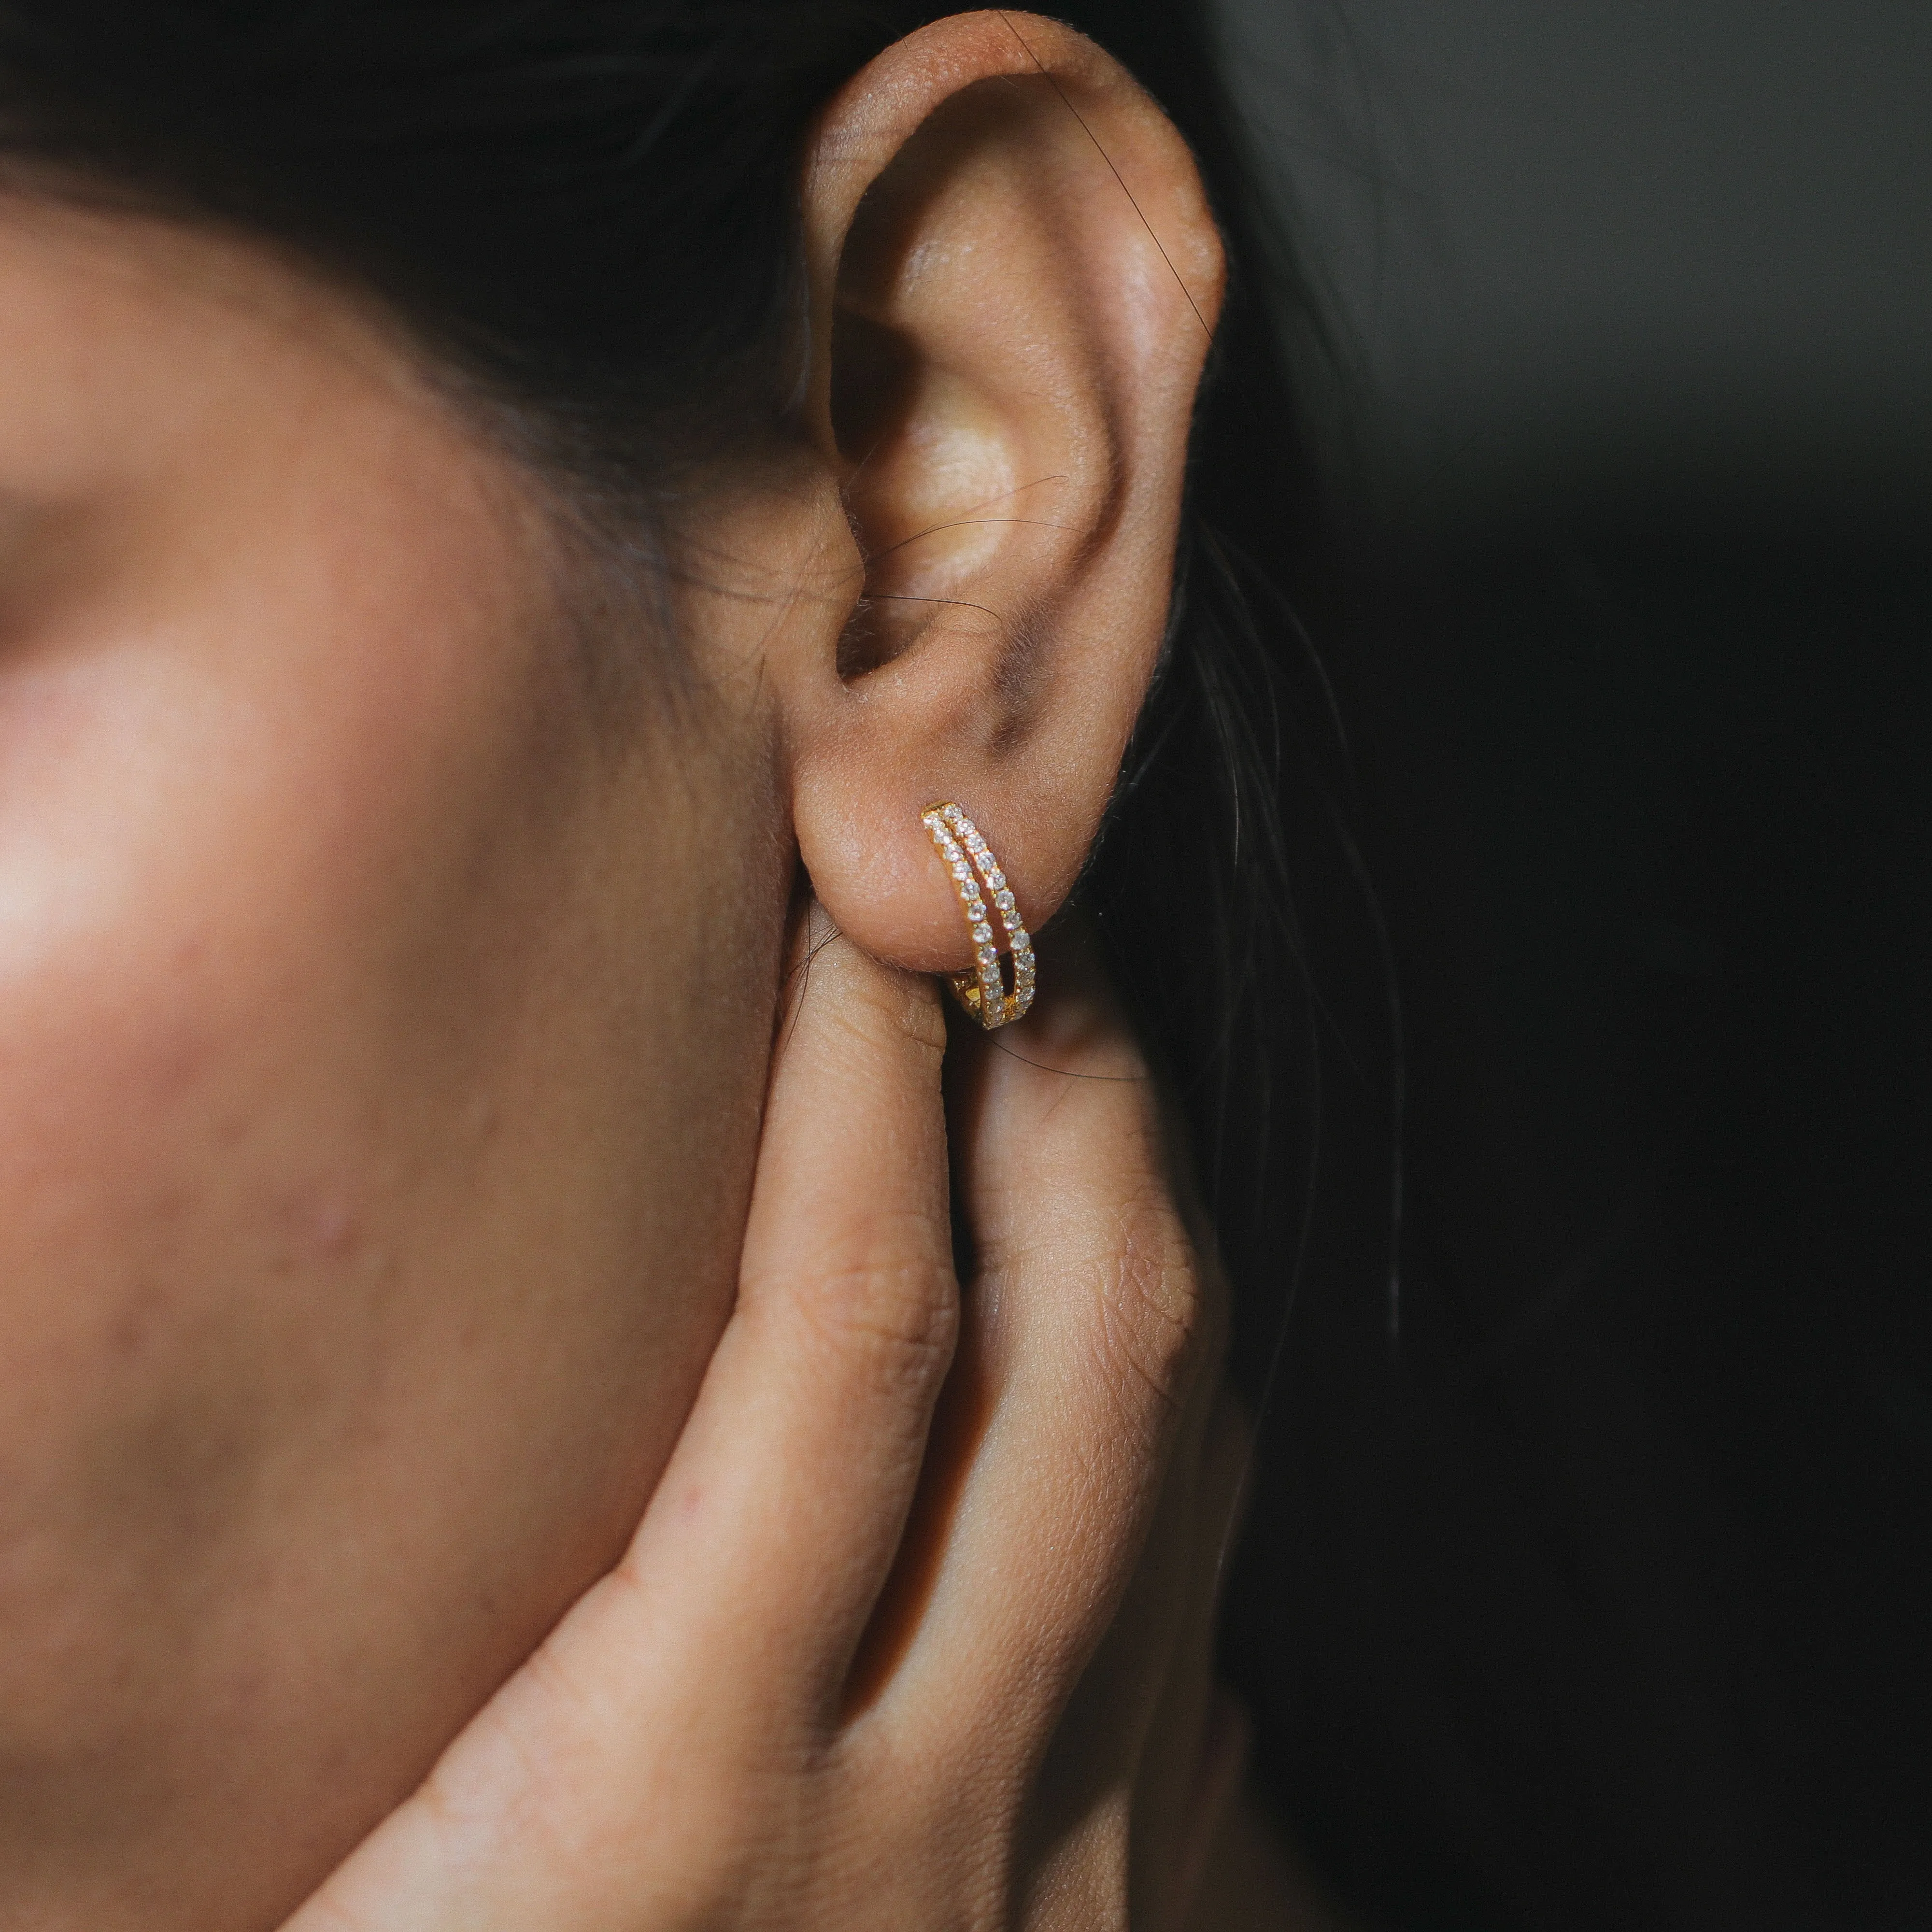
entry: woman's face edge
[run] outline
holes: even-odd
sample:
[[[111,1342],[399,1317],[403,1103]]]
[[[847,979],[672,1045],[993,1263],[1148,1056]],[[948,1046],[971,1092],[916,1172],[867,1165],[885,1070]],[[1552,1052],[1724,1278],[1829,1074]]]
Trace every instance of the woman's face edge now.
[[[353,302],[241,244],[186,229],[14,200],[0,206],[0,1776],[22,1794],[0,1862],[25,1870],[92,1816],[104,1866],[142,1858],[186,1799],[228,1816],[240,1846],[304,1807],[322,1846],[372,1820],[622,1542],[674,1436],[728,1303],[758,1116],[788,879],[756,700],[729,682],[675,708],[644,695],[617,733],[594,712],[545,518],[513,467],[454,418]],[[125,1768],[140,1788],[101,1789],[104,1765]]]

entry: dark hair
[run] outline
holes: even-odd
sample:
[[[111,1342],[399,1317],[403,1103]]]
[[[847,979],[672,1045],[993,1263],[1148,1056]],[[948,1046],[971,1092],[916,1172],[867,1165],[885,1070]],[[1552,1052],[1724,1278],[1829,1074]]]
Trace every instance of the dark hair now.
[[[790,405],[800,308],[796,166],[809,118],[836,86],[891,40],[950,10],[912,0],[0,0],[0,168],[256,232],[380,295],[447,368],[570,486],[647,514],[694,452],[772,434]],[[1367,1176],[1374,1242],[1386,1243],[1386,1037],[1378,1029],[1386,972],[1336,801],[1343,782],[1330,694],[1289,607],[1290,585],[1321,550],[1321,518],[1282,346],[1295,328],[1316,340],[1312,305],[1260,211],[1214,63],[1200,0],[1083,0],[1060,10],[1148,84],[1194,148],[1228,245],[1234,278],[1198,412],[1166,652],[1082,892],[1110,944],[1120,980],[1187,1116],[1207,1202],[1238,1295],[1236,1370],[1252,1400],[1262,1400],[1310,1232],[1322,1164]],[[1326,976],[1310,958],[1306,934],[1354,932]],[[1366,1122],[1368,1158],[1334,1154],[1337,1118]],[[1264,1651],[1272,1624],[1265,1604],[1236,1623]],[[1234,1658],[1253,1695],[1266,1700],[1268,1677]],[[1322,1076],[1340,1064],[1352,1099]]]

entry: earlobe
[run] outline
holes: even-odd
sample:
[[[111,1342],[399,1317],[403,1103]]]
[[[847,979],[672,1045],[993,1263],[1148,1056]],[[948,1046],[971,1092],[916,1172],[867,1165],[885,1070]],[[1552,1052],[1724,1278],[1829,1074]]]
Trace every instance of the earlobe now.
[[[814,406],[823,460],[839,482],[862,566],[839,634],[792,659],[784,701],[800,848],[822,902],[844,930],[876,955],[922,970],[965,971],[988,1010],[996,997],[978,978],[992,906],[962,925],[956,871],[921,816],[934,800],[954,800],[1000,854],[1001,886],[1037,924],[1070,890],[1103,812],[1164,634],[1190,420],[1221,277],[1219,243],[1188,152],[1160,111],[1106,54],[1066,28],[1028,15],[979,14],[944,20],[889,49],[826,110],[808,181],[808,225],[823,352]]]

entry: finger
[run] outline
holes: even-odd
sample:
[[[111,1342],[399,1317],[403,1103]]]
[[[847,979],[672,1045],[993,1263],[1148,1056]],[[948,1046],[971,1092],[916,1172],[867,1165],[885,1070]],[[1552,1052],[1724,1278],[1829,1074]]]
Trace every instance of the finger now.
[[[981,1419],[917,1645],[895,1696],[935,1712],[970,1702],[1010,1726],[1023,1707],[1039,1710],[1066,1695],[1120,1602],[1216,1343],[1221,1314],[1178,1208],[1157,1093],[1123,1018],[1095,970],[1062,956],[1052,993],[1003,1052],[1001,1035],[980,1056],[956,1122],[961,1187],[978,1255],[962,1343],[960,1378],[975,1383]]]
[[[716,1840],[788,1757],[772,1744],[830,1709],[902,1528],[956,1324],[938,1073],[944,1036],[931,989],[832,939],[820,945],[777,1046],[738,1299],[688,1421],[629,1550],[450,1748],[421,1792],[388,1820],[295,1922],[303,1932],[470,1932],[540,1923],[564,1931],[613,1922],[617,1900],[632,1922],[684,1921],[692,1901],[662,1889],[704,1863],[693,1845]]]
[[[1192,1404],[1178,1433],[1156,1512],[1125,1594],[1058,1719],[1051,1746],[1028,1792],[1029,1842],[1040,1847],[1045,1860],[1031,1886],[1036,1905],[1024,1922],[1040,1931],[1124,1916],[1136,1927],[1162,1928],[1172,1924],[1176,1868],[1201,1742],[1202,1708],[1193,1705],[1197,1680],[1204,1689],[1207,1671],[1179,1670],[1179,1648],[1194,1631],[1204,1412]],[[1170,1760],[1147,1777],[1148,1761],[1157,1750]]]
[[[1186,1579],[1164,1685],[1142,1750],[1136,1802],[1136,1843],[1147,1848],[1141,1894],[1150,1902],[1150,1924],[1180,1923],[1198,1892],[1206,1860],[1244,1773],[1250,1732],[1246,1712],[1214,1679],[1214,1654],[1220,1610],[1250,1450],[1250,1432],[1237,1399],[1222,1387],[1208,1432],[1193,1486],[1185,1549],[1174,1553]]]
[[[1160,1917],[1149,1919],[1150,1925],[1185,1927],[1198,1924],[1204,1900],[1222,1874],[1215,1868],[1226,1862],[1226,1838],[1244,1790],[1252,1738],[1252,1722],[1245,1706],[1224,1688],[1216,1686],[1212,1693],[1199,1755],[1195,1789],[1178,1849],[1168,1872],[1161,1876],[1166,1893]],[[1216,1916],[1206,1922],[1218,1927],[1222,1922]]]
[[[731,1635],[756,1646],[761,1678],[836,1689],[898,1545],[957,1330],[940,1072],[946,1036],[932,982],[888,969],[821,927],[790,1012],[782,1026],[746,1240],[737,1303],[672,1460],[623,1566],[640,1589],[671,1596],[690,1618],[710,1674],[730,1674]]]
[[[1110,1896],[1132,1924],[1156,1932],[1183,1924],[1218,1825],[1239,1784],[1247,1739],[1244,1714],[1214,1686],[1213,1654],[1219,1594],[1216,1558],[1224,1545],[1245,1454],[1245,1433],[1236,1404],[1224,1391],[1210,1414],[1195,1402],[1181,1430],[1155,1519],[1126,1594],[1070,1701],[1030,1796],[1033,1842],[1048,1848],[1048,1867],[1034,1887],[1054,1900],[1040,1916],[1040,1928],[1089,1922],[1064,1908],[1070,1895],[1094,1917]]]

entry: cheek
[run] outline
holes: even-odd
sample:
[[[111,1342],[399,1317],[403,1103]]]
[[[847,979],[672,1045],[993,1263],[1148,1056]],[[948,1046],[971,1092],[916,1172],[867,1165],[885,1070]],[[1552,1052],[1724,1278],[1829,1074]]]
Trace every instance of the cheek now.
[[[96,608],[0,665],[0,1616],[55,1632],[71,1619],[33,1613],[36,1592],[89,1604],[110,1629],[129,1616],[101,1578],[192,1574],[240,1520],[267,1467],[304,1433],[353,1429],[382,1382],[398,1280],[433,1204],[461,1193],[491,1134],[490,1042],[518,994],[504,900],[532,893],[566,808],[556,703],[506,594],[494,624],[458,584],[465,561],[422,542],[398,568],[382,542],[350,528],[334,543],[248,542],[277,568],[205,578],[192,603],[152,590],[140,610]],[[85,1592],[63,1570],[92,1569]]]
[[[0,665],[0,1760],[40,1765],[48,1791],[100,1791],[106,1766],[169,1762],[173,1789],[220,1788],[248,1813],[371,1822],[623,1544],[679,1427],[730,1300],[756,1136],[787,875],[753,782],[675,757],[615,762],[584,715],[574,661],[498,562],[505,542],[431,543],[437,519],[342,518],[326,544],[258,530],[235,550],[262,562],[121,614],[104,609]]]
[[[157,352],[158,392],[202,398],[124,476],[118,412],[87,466],[15,493],[95,517],[68,563],[0,582],[0,1870],[92,1820],[88,1863],[135,1870],[146,1846],[206,1846],[212,1819],[235,1825],[206,1882],[229,1900],[250,1858],[286,1878],[292,1832],[339,1854],[418,1779],[454,1732],[623,1546],[680,1427],[730,1300],[758,1131],[790,866],[763,728],[652,758],[586,716],[574,634],[556,625],[542,547],[504,501],[507,479],[422,410],[284,344],[257,368],[186,331]],[[43,427],[61,443],[81,406],[70,395]],[[1,436],[0,484],[26,460]]]
[[[410,602],[378,618],[299,583],[262,584],[186,621],[103,625],[107,635],[0,671],[0,1069],[8,1104],[0,1124],[0,1184],[10,1197],[0,1240],[14,1244],[35,1224],[56,1228],[61,1250],[132,1214],[153,1232],[150,1255],[246,1148],[302,1113],[314,1126],[368,1074],[385,1027],[409,1028],[398,995],[433,993],[436,938],[460,950],[482,868],[478,848],[501,833],[478,794],[526,795],[530,776],[481,701],[497,669],[479,650],[469,692],[448,672],[466,640],[457,625],[412,623]],[[497,693],[497,711],[514,711],[518,694]],[[185,1193],[176,1172],[200,1177]]]

